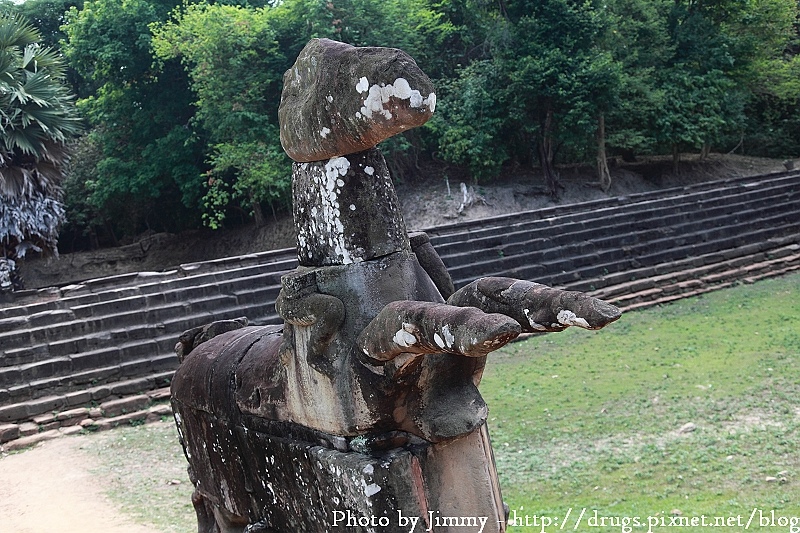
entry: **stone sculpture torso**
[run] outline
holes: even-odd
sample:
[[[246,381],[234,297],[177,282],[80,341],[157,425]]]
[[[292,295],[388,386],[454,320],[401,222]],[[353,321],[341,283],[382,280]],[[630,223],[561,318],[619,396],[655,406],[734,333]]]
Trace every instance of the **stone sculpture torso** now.
[[[196,488],[194,499],[201,533],[256,531],[410,531],[413,519],[417,531],[465,531],[440,517],[471,517],[483,532],[505,531],[505,516],[486,426],[487,407],[477,389],[488,354],[525,331],[558,331],[572,324],[595,330],[620,317],[615,307],[585,296],[508,278],[483,278],[455,292],[445,268],[424,234],[408,236],[386,165],[375,143],[424,122],[433,114],[436,99],[431,82],[402,50],[379,48],[357,48],[324,39],[310,41],[285,78],[280,112],[282,145],[293,160],[293,211],[297,229],[298,269],[284,276],[276,308],[285,321],[283,326],[249,327],[238,321],[220,322],[185,333],[176,349],[182,362],[172,384],[175,415]]]

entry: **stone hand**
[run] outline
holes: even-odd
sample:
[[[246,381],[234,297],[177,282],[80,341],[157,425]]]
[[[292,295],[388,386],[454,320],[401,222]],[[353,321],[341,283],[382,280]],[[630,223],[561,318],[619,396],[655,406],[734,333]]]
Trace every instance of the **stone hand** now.
[[[447,353],[469,357],[482,357],[506,344],[520,334],[520,326],[512,319],[501,314],[488,314],[479,309],[437,303],[414,301],[398,301],[387,304],[382,310],[359,335],[357,343],[362,352],[372,360],[383,362],[388,361],[403,353],[424,354]]]
[[[282,290],[276,301],[276,310],[288,325],[300,327],[306,329],[308,333],[306,357],[309,364],[317,370],[330,375],[333,371],[330,361],[326,357],[326,351],[342,324],[345,312],[344,305],[341,300],[334,296],[312,292],[291,293],[287,295],[286,291]]]
[[[450,305],[479,308],[487,313],[499,313],[511,317],[519,323],[523,332],[551,332],[563,330],[569,326],[576,326],[592,330],[599,329],[618,319],[622,315],[617,307],[580,292],[559,290],[532,282],[500,277],[488,277],[479,279],[460,289],[446,301]]]

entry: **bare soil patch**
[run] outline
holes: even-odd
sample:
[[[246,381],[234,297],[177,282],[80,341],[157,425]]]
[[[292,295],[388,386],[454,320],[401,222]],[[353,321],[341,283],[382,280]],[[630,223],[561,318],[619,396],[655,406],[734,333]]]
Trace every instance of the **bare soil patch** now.
[[[155,529],[136,524],[120,512],[105,494],[107,480],[98,477],[91,472],[92,458],[83,450],[87,437],[79,436],[46,441],[34,449],[0,458],[0,531],[7,533],[143,533],[160,533]]]

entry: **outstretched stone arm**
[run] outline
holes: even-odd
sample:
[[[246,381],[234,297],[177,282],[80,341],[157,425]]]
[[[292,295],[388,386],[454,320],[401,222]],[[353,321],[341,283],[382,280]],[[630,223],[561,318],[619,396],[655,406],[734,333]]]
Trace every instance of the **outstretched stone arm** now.
[[[620,318],[621,312],[617,307],[580,292],[559,290],[538,283],[502,277],[485,277],[477,280],[460,289],[448,298],[447,303],[455,306],[476,307],[487,313],[499,313],[512,318],[520,324],[523,332],[551,332],[564,330],[567,326],[576,326],[592,330],[599,329]]]
[[[457,307],[445,304],[415,301],[397,301],[387,304],[381,311],[359,335],[357,343],[362,352],[371,359],[380,362],[390,361],[402,353],[422,354],[447,353],[469,357],[482,357],[506,344],[520,334],[520,326],[513,320],[501,314],[489,314],[471,307]]]

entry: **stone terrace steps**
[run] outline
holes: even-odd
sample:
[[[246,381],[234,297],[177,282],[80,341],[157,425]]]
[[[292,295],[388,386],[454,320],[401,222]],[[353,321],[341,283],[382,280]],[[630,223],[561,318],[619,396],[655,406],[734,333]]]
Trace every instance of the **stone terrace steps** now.
[[[485,236],[492,233],[501,234],[506,233],[509,227],[528,221],[546,220],[571,214],[593,218],[593,214],[602,209],[641,203],[660,199],[678,202],[685,196],[706,191],[717,191],[718,194],[738,185],[757,186],[761,184],[786,179],[790,181],[795,180],[800,172],[794,171],[770,173],[758,176],[741,176],[663,189],[617,197],[551,207],[489,217],[478,220],[451,223],[424,229],[437,243],[437,247],[447,243],[468,240],[474,236]]]
[[[451,268],[458,285],[484,275],[507,275],[585,291],[595,291],[628,309],[680,295],[677,291],[711,290],[720,284],[795,268],[793,247],[798,244],[800,172],[752,178],[739,178],[658,192],[540,210],[429,230],[433,243]],[[0,309],[0,422],[25,420],[52,410],[67,409],[164,386],[178,362],[171,350],[183,330],[215,320],[246,316],[255,324],[280,323],[274,309],[281,274],[296,267],[295,250],[288,249],[185,265],[167,272],[126,274],[44,291],[22,298],[18,305]],[[639,281],[657,277],[652,285]]]
[[[693,296],[728,287],[738,282],[752,283],[761,279],[782,275],[800,270],[800,234],[785,239],[789,245],[732,256],[721,261],[703,264],[702,258],[681,261],[680,264],[669,265],[670,272],[655,276],[611,285],[589,292],[594,296],[615,304],[625,311],[629,311],[670,302],[689,296]]]
[[[210,264],[182,265],[182,272],[146,273],[89,281],[80,285],[60,288],[61,298],[0,309],[0,422],[10,421],[21,412],[30,417],[48,411],[53,402],[68,407],[75,407],[74,398],[86,398],[78,392],[96,387],[101,395],[108,389],[113,395],[129,386],[125,383],[163,387],[178,365],[173,349],[179,335],[187,329],[217,320],[246,316],[254,324],[281,323],[274,309],[274,301],[280,289],[280,275],[296,266],[296,259],[281,252],[214,261]],[[42,398],[54,399],[47,403]]]
[[[149,303],[161,298],[186,299],[186,295],[181,292],[188,288],[206,291],[210,294],[218,293],[220,284],[230,281],[243,281],[247,286],[247,280],[267,274],[271,285],[279,284],[282,273],[293,269],[298,265],[293,251],[286,249],[278,257],[271,257],[263,263],[246,264],[253,260],[250,255],[227,259],[227,263],[217,259],[211,267],[202,264],[182,265],[179,269],[157,273],[151,272],[134,273],[86,281],[80,284],[28,292],[19,305],[0,308],[0,333],[8,328],[8,324],[14,324],[19,321],[7,320],[17,317],[30,317],[50,311],[94,306],[101,302],[123,301],[127,298],[150,295]],[[231,268],[217,269],[227,264]],[[241,262],[233,260],[243,258]]]
[[[652,227],[654,219],[662,226],[694,217],[706,219],[714,214],[726,217],[740,205],[748,209],[758,209],[795,191],[798,184],[797,178],[772,181],[759,188],[743,186],[739,190],[721,189],[706,191],[678,198],[664,198],[633,204],[601,208],[595,211],[574,213],[545,219],[514,223],[501,230],[493,227],[468,232],[462,240],[445,242],[433,239],[440,255],[458,263],[460,254],[474,257],[475,251],[481,249],[487,254],[496,251],[514,253],[515,244],[520,245],[539,235],[550,237],[562,234],[571,237],[590,237],[603,234],[604,228],[614,228],[618,234],[625,229],[622,225],[635,229]]]
[[[546,225],[523,231],[513,231],[504,236],[475,239],[472,251],[468,249],[470,241],[457,243],[463,251],[449,254],[445,251],[439,251],[458,288],[476,277],[488,275],[512,275],[527,278],[574,269],[582,256],[585,263],[597,265],[605,262],[618,263],[620,268],[630,268],[624,258],[638,259],[652,250],[663,250],[662,244],[669,243],[668,253],[672,253],[676,244],[683,247],[725,238],[730,240],[718,243],[722,250],[731,246],[730,238],[759,229],[774,229],[773,233],[779,236],[789,226],[797,223],[800,212],[797,206],[800,195],[800,179],[795,178],[794,182],[748,194],[736,193],[728,196],[732,204],[712,206],[690,200],[666,209],[641,210],[636,203],[627,209],[618,208],[578,222],[567,220],[562,226],[560,218],[551,219]],[[432,238],[437,251],[443,248]]]

